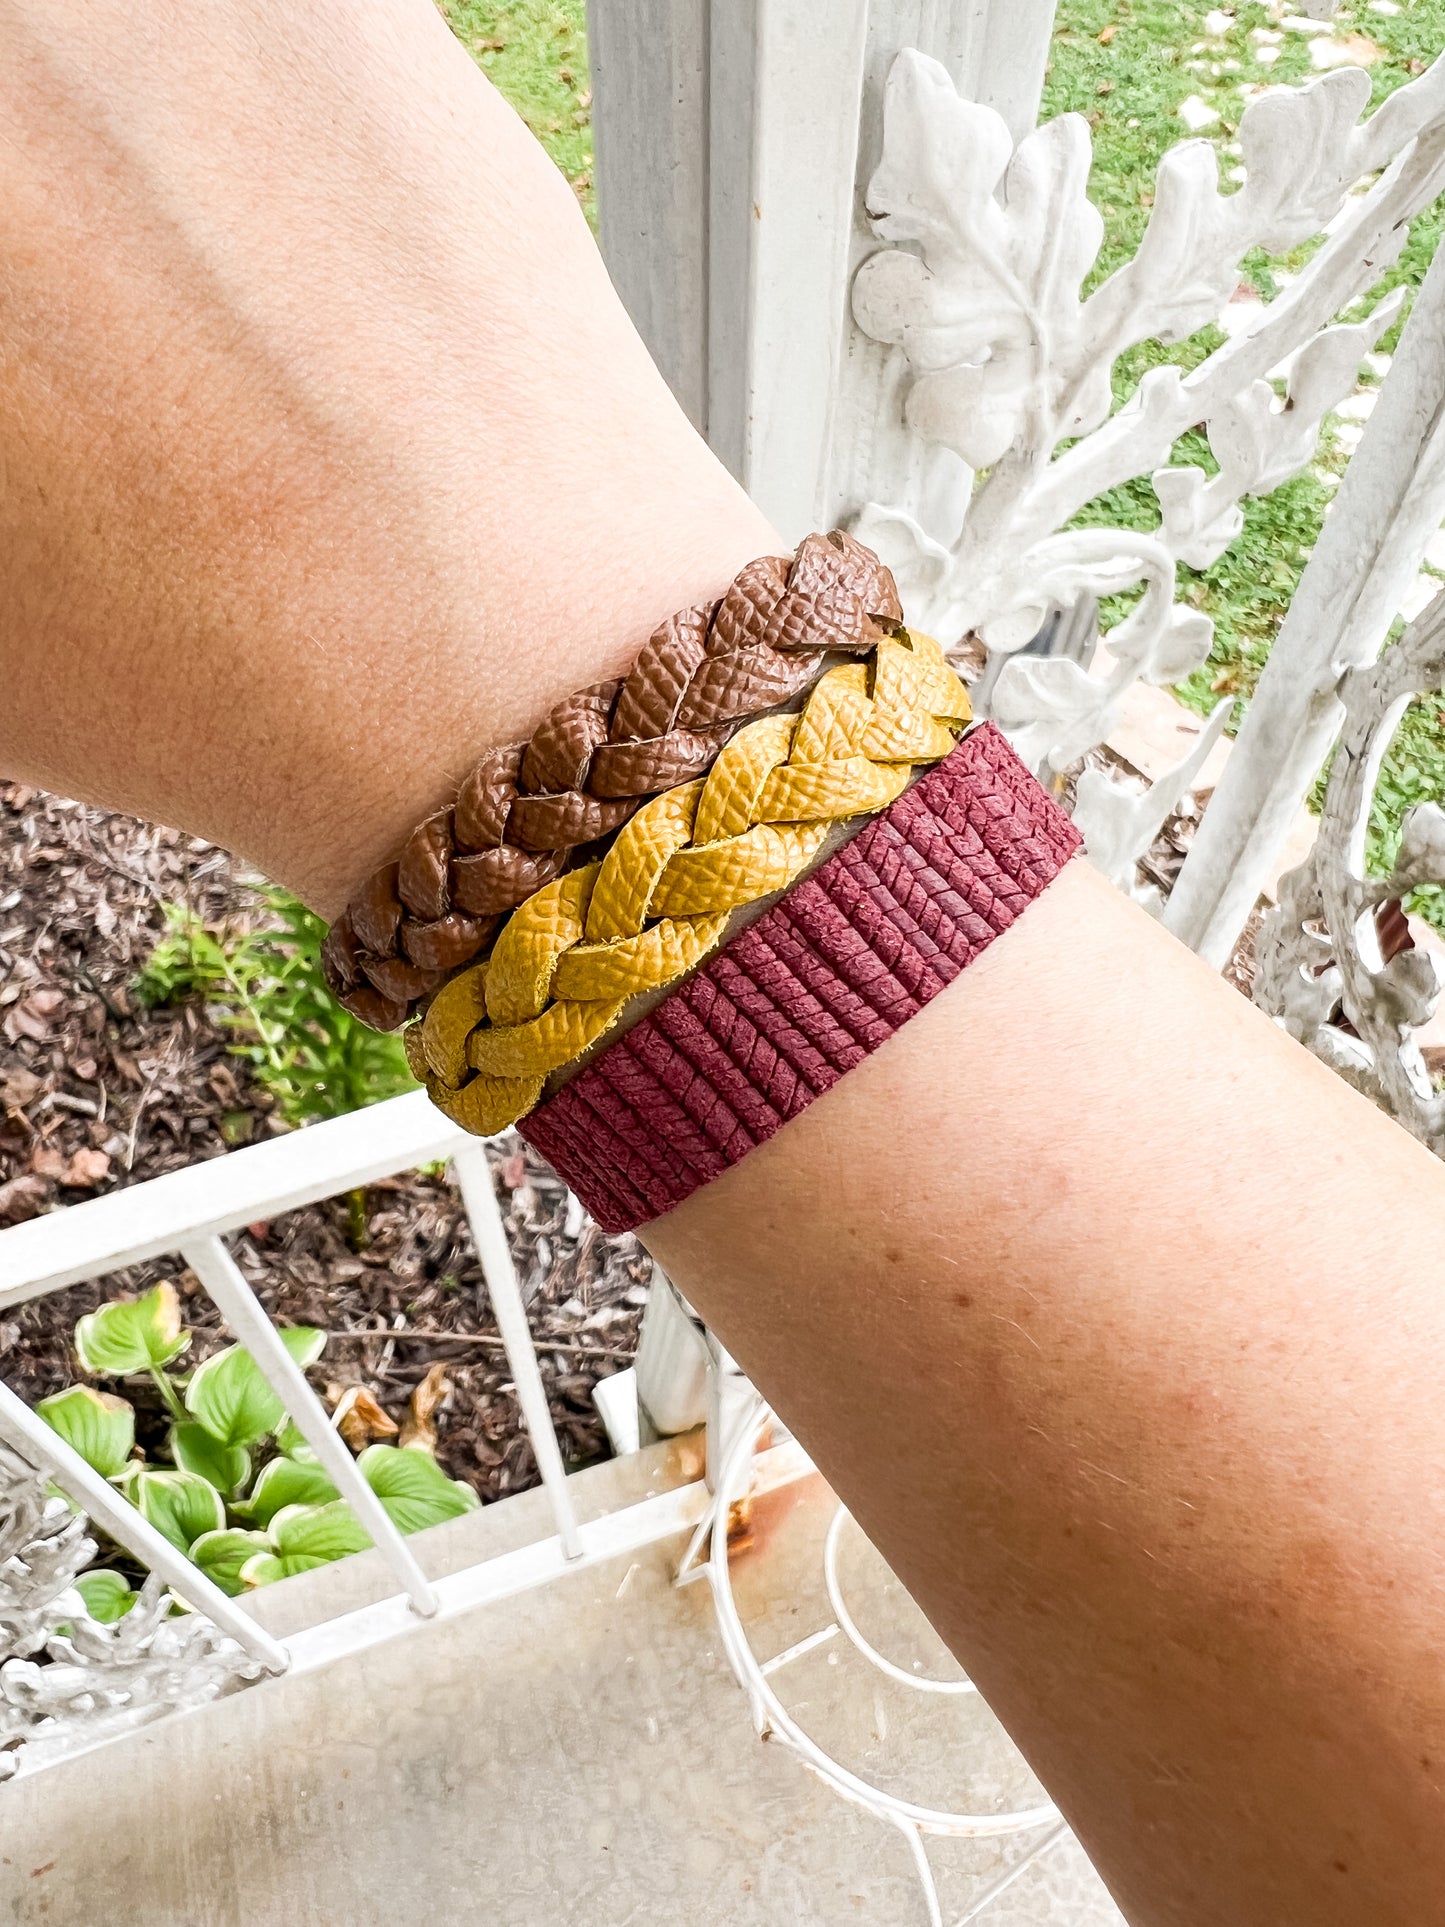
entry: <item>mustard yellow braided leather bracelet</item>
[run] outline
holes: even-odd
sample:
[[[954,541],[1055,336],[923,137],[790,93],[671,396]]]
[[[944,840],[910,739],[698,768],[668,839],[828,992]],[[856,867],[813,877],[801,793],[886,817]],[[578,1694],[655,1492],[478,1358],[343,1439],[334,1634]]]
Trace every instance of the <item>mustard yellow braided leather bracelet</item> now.
[[[705,776],[662,793],[631,816],[605,857],[553,879],[514,910],[486,962],[463,971],[436,991],[423,1021],[406,1032],[409,1059],[440,1109],[470,1131],[489,1135],[530,1112],[549,1078],[614,1031],[634,997],[663,989],[692,969],[723,940],[737,912],[790,887],[817,859],[833,824],[882,811],[906,789],[914,768],[947,757],[970,713],[966,692],[933,639],[901,630],[877,642],[872,661],[842,664],[823,675],[799,715],[768,715],[738,731]]]

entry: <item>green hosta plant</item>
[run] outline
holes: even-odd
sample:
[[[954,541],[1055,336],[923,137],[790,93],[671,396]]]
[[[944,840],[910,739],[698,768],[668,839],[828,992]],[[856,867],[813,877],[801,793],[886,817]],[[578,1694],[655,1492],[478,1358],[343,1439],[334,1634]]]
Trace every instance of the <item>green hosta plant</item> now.
[[[414,1445],[400,1447],[378,1443],[365,1448],[358,1461],[358,1467],[397,1528],[404,1534],[418,1531],[476,1508],[479,1502],[475,1491],[463,1482],[449,1479],[425,1447]]]
[[[328,1474],[312,1459],[303,1460],[283,1455],[275,1458],[263,1467],[248,1498],[240,1508],[263,1532],[282,1508],[299,1505],[323,1505],[340,1497]]]
[[[188,1349],[192,1338],[182,1325],[178,1295],[169,1281],[163,1281],[141,1298],[117,1300],[80,1319],[75,1329],[75,1348],[82,1368],[94,1376],[126,1377],[148,1372],[176,1417],[185,1416],[172,1384],[161,1369]]]
[[[239,1569],[242,1586],[256,1587],[315,1568],[369,1547],[372,1539],[344,1501],[336,1500],[322,1505],[295,1505],[282,1508],[273,1518],[263,1546]]]
[[[75,1582],[90,1618],[102,1624],[111,1624],[123,1617],[131,1609],[137,1595],[124,1575],[109,1569],[98,1568],[81,1575]]]
[[[144,1466],[124,1481],[124,1488],[144,1518],[184,1553],[204,1533],[222,1529],[227,1514],[222,1494],[204,1478],[195,1473],[176,1469],[152,1469]]]
[[[131,1458],[135,1440],[134,1410],[125,1399],[78,1384],[41,1401],[37,1410],[55,1432],[91,1466],[108,1479],[120,1475]]]
[[[287,1420],[283,1402],[260,1372],[250,1354],[236,1345],[212,1356],[195,1371],[185,1391],[184,1405],[202,1431],[229,1453],[241,1455],[244,1462],[234,1484],[239,1485],[250,1471],[249,1450],[275,1431]],[[326,1341],[322,1333],[306,1328],[282,1328],[279,1335],[294,1361],[304,1369],[318,1359]]]
[[[204,1479],[229,1500],[245,1485],[251,1470],[251,1454],[246,1446],[226,1444],[197,1420],[186,1420],[172,1427],[169,1436],[171,1455],[180,1469]]]
[[[82,1368],[95,1377],[122,1379],[148,1376],[159,1390],[172,1421],[167,1432],[168,1463],[149,1463],[136,1447],[134,1409],[124,1397],[86,1385],[73,1386],[42,1401],[38,1410],[61,1438],[126,1496],[149,1522],[229,1595],[335,1561],[372,1544],[369,1534],[340,1495],[250,1353],[236,1344],[219,1351],[188,1374],[174,1369],[191,1345],[173,1285],[164,1281],[140,1298],[117,1300],[84,1317],[76,1327],[76,1349]],[[400,1532],[411,1534],[478,1506],[474,1490],[442,1473],[426,1443],[371,1445],[360,1454],[357,1467]],[[81,1577],[76,1586],[92,1619],[109,1624],[128,1611],[135,1596],[125,1575],[99,1568]],[[325,1346],[324,1333],[298,1326],[279,1330],[289,1355],[303,1370],[316,1362]]]
[[[247,1588],[241,1576],[244,1567],[259,1554],[272,1550],[272,1542],[266,1532],[230,1528],[205,1533],[190,1547],[190,1556],[196,1565],[228,1595],[237,1596]]]

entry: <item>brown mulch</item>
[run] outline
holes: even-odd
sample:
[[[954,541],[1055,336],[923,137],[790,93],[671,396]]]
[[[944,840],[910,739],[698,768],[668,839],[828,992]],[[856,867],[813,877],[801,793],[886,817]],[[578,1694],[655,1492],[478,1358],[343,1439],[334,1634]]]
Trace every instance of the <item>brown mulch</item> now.
[[[284,1129],[268,1094],[254,1085],[218,1017],[198,1002],[147,1010],[129,988],[164,929],[163,904],[186,903],[209,923],[254,921],[261,911],[244,874],[222,850],[193,838],[13,784],[0,783],[0,1226],[170,1171]],[[312,1380],[334,1400],[347,1385],[364,1384],[399,1422],[411,1392],[432,1364],[444,1361],[452,1388],[438,1418],[438,1459],[490,1500],[536,1483],[536,1472],[463,1211],[444,1177],[416,1172],[375,1183],[366,1191],[365,1242],[353,1245],[347,1199],[333,1199],[251,1227],[231,1241],[239,1263],[269,1311],[281,1321],[316,1325],[333,1334]],[[630,1363],[651,1263],[633,1238],[605,1238],[548,1168],[513,1138],[492,1161],[562,1450],[572,1464],[606,1455],[606,1441],[591,1395],[595,1382]],[[175,1259],[157,1261],[0,1312],[0,1376],[31,1402],[79,1377],[70,1340],[76,1318],[106,1299],[172,1276],[183,1295],[196,1361],[228,1338],[197,1280]],[[159,1398],[128,1382],[145,1436],[160,1425]]]

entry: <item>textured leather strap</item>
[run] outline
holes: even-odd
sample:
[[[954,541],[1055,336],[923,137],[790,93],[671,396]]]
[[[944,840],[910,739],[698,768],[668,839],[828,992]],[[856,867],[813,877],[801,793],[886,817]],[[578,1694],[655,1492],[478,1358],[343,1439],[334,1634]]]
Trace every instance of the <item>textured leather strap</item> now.
[[[636,995],[666,988],[723,941],[735,911],[779,894],[812,866],[834,823],[881,811],[906,788],[914,765],[935,762],[950,753],[970,712],[966,691],[933,639],[902,630],[876,644],[872,662],[841,663],[821,678],[799,713],[762,717],[740,730],[706,775],[646,803],[621,830],[605,858],[568,871],[513,912],[489,959],[462,970],[433,997],[423,1022],[405,1032],[409,1059],[440,1109],[473,1133],[488,1136],[533,1109],[549,1076],[616,1029]]]
[[[321,956],[329,988],[352,1013],[376,1029],[395,1030],[456,970],[487,954],[506,915],[567,868],[571,852],[616,833],[647,798],[705,773],[740,725],[794,698],[819,680],[829,656],[864,656],[902,619],[893,577],[872,552],[843,532],[805,537],[793,558],[765,556],[747,565],[719,600],[682,610],[655,630],[628,675],[578,692],[556,705],[527,742],[488,750],[462,784],[453,808],[434,813],[415,830],[396,861],[375,872],[331,929]]]
[[[519,1131],[559,1172],[606,1231],[627,1231],[670,1210],[766,1140],[921,1010],[1043,891],[1081,844],[1078,832],[990,724],[966,737],[953,752],[524,1120]]]

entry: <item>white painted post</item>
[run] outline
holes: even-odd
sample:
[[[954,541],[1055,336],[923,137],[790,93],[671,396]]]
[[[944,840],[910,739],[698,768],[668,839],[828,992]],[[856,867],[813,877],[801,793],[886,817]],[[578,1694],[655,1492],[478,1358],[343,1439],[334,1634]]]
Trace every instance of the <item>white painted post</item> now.
[[[955,457],[923,447],[901,423],[901,354],[863,339],[850,318],[852,271],[876,245],[867,226],[861,191],[878,160],[883,82],[896,52],[911,45],[939,58],[969,95],[999,108],[1017,134],[1033,123],[1046,62],[1055,0],[835,0],[823,11],[814,0],[675,0],[594,0],[590,11],[600,235],[610,271],[644,337],[692,420],[788,540],[844,519],[872,498],[911,508],[969,482]]]
[[[1224,966],[1285,841],[1289,826],[1339,730],[1344,711],[1335,692],[1343,670],[1376,660],[1431,537],[1445,518],[1445,254],[1438,250],[1411,312],[1373,413],[1347,469],[1257,687],[1246,721],[1167,905],[1165,924],[1216,968]]]
[[[565,1555],[571,1560],[580,1556],[582,1544],[550,1411],[483,1142],[472,1138],[453,1152],[452,1169],[464,1202],[492,1306],[544,1488],[546,1489]]]
[[[712,8],[709,103],[709,442],[789,542],[827,522],[827,478],[832,418],[849,326],[847,289],[869,0],[830,0],[825,26],[809,0],[745,0]]]
[[[707,433],[707,0],[591,0],[587,23],[592,84],[599,241],[614,284],[672,391],[698,430]]]
[[[648,1303],[641,1321],[634,1371],[637,1403],[656,1437],[676,1436],[704,1422],[707,1416],[709,1356],[706,1330],[659,1265],[654,1264]]]

